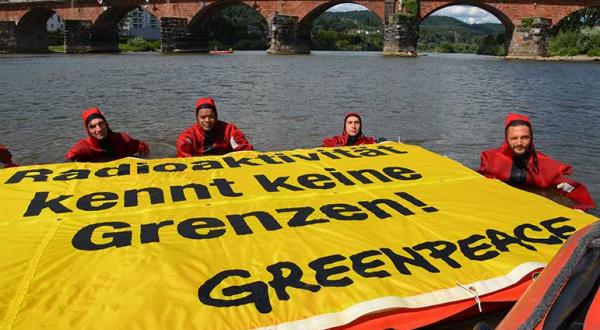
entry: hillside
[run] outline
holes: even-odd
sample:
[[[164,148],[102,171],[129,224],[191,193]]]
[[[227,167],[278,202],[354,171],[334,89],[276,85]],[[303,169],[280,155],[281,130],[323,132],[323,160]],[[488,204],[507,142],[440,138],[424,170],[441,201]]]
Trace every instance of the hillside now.
[[[498,55],[502,54],[504,50],[504,26],[500,24],[468,24],[452,17],[438,16],[431,16],[421,23],[418,44],[419,51],[456,52],[477,53],[481,54]],[[370,11],[353,11],[351,12],[326,12],[314,22],[312,32],[313,49],[318,50],[381,50],[383,46],[382,28],[380,18]]]

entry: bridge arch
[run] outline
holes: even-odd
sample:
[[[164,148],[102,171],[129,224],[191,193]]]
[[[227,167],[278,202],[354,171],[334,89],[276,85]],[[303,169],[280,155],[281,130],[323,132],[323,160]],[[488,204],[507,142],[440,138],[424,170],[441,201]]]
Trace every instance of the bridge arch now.
[[[585,20],[586,11],[590,9],[595,9],[590,14],[594,16],[588,18],[600,24],[600,4],[599,5],[579,8],[575,8],[570,11],[565,11],[563,16],[557,16],[551,24],[555,27],[568,22],[565,21],[571,19],[578,14],[582,15],[579,17],[574,17],[577,19],[583,18]]]
[[[479,8],[488,12],[498,19],[507,29],[512,31],[514,28],[514,24],[510,18],[503,12],[499,9],[491,5],[479,2],[466,0],[468,1],[457,1],[446,3],[442,5],[435,7],[425,8],[422,6],[421,16],[419,22],[421,22],[434,13],[440,10],[448,7],[460,5],[465,6],[470,6]]]
[[[313,26],[314,21],[320,17],[324,13],[331,8],[341,4],[354,4],[359,5],[367,9],[376,15],[380,20],[383,25],[383,18],[376,8],[369,8],[369,2],[365,3],[352,1],[342,0],[335,0],[320,5],[316,7],[309,12],[303,17],[299,20],[298,25],[298,39],[304,43],[311,44],[311,34]]]
[[[44,52],[49,52],[48,48],[49,44],[47,25],[48,20],[56,13],[54,10],[47,8],[33,8],[25,13],[19,20],[16,29],[17,37],[19,41],[19,47],[22,51],[35,53]]]
[[[103,52],[119,52],[119,24],[129,13],[138,8],[153,15],[142,6],[134,4],[123,4],[109,7],[99,15],[93,23],[91,34],[93,42],[94,51]]]
[[[190,20],[188,24],[188,28],[192,31],[203,33],[207,32],[206,31],[207,25],[210,21],[210,18],[213,17],[225,9],[225,8],[238,5],[242,5],[250,8],[263,18],[263,20],[268,21],[268,18],[263,15],[258,9],[256,5],[256,1],[252,6],[240,0],[225,0],[214,2],[206,6],[196,13]]]
[[[508,53],[510,44],[515,27],[513,22],[510,17],[506,15],[503,11],[491,5],[468,0],[466,1],[461,0],[457,1],[451,2],[435,7],[426,7],[422,6],[421,16],[419,20],[419,25],[426,19],[434,13],[445,8],[458,5],[465,6],[470,6],[478,8],[483,10],[493,15],[497,19],[501,22],[505,29],[505,33],[506,41],[504,46],[506,55]]]

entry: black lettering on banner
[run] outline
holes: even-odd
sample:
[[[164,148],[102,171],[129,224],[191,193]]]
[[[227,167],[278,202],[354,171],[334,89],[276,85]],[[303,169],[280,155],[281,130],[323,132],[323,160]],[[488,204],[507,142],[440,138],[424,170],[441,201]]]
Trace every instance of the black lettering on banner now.
[[[164,195],[162,189],[154,187],[148,187],[146,188],[127,190],[124,193],[124,207],[134,207],[139,205],[138,196],[140,192],[145,192],[149,195],[150,202],[152,205],[156,204],[160,204],[164,203]]]
[[[91,171],[86,169],[71,169],[73,170],[69,170],[59,173],[61,174],[53,178],[54,181],[63,181],[76,180],[80,180],[89,178]]]
[[[232,185],[236,183],[232,181],[228,181],[227,179],[215,178],[212,183],[208,184],[211,186],[214,186],[218,188],[219,192],[222,196],[229,197],[238,197],[243,195],[243,193],[239,192],[235,192],[232,187]]]
[[[171,186],[170,189],[171,197],[173,202],[187,201],[186,194],[185,196],[185,191],[191,189],[195,192],[196,197],[198,200],[203,199],[208,199],[212,197],[206,186],[201,184],[192,183],[182,186]]]
[[[283,162],[279,162],[274,159],[270,156],[266,154],[261,154],[256,157],[260,159],[263,161],[267,164],[283,164]]]
[[[14,184],[19,183],[26,178],[31,178],[33,182],[43,182],[48,181],[48,176],[54,172],[48,169],[34,169],[32,170],[18,171],[11,176],[4,184]]]
[[[320,223],[330,222],[329,220],[324,218],[314,219],[308,220],[309,216],[316,210],[311,207],[297,207],[295,208],[288,208],[276,209],[276,212],[281,213],[291,212],[295,212],[291,219],[287,223],[289,227],[298,227]]]
[[[191,239],[210,239],[222,236],[226,233],[225,225],[222,221],[216,218],[191,218],[186,220],[179,223],[177,227],[178,233],[183,237]],[[207,233],[198,233],[198,229],[208,229]]]
[[[399,197],[400,197],[414,205],[419,207],[424,211],[428,213],[429,213],[440,211],[436,208],[428,205],[422,201],[413,196],[408,193],[404,192],[395,192],[397,193],[393,193]]]
[[[208,160],[205,160],[201,161],[195,161],[190,163],[193,164],[192,169],[192,170],[197,171],[204,170],[217,169],[221,169],[224,167],[223,166],[220,162],[216,161]]]
[[[397,150],[393,148],[395,147],[384,145],[378,145],[377,148],[380,149],[384,150],[397,154],[406,154],[408,153],[407,151]]]
[[[385,265],[383,261],[379,259],[375,259],[369,262],[362,261],[367,258],[379,255],[382,255],[382,253],[376,250],[368,250],[366,251],[360,252],[350,256],[350,260],[352,261],[352,267],[355,272],[359,275],[366,278],[376,277],[377,278],[383,278],[391,276],[391,274],[385,270],[373,271],[369,272],[367,270]]]
[[[431,242],[426,242],[415,245],[413,249],[418,251],[426,249],[430,251],[430,256],[434,258],[443,260],[447,264],[451,267],[456,269],[462,267],[459,263],[450,257],[457,249],[456,245],[450,242],[446,241],[429,241]]]
[[[272,215],[267,212],[263,211],[256,211],[243,214],[235,214],[226,216],[230,222],[235,232],[239,235],[243,235],[252,234],[253,232],[247,223],[245,218],[252,217],[257,218],[266,230],[271,231],[275,230],[282,229],[282,227]]]
[[[131,245],[132,235],[131,231],[111,232],[106,232],[102,234],[102,239],[109,239],[109,241],[104,243],[96,243],[92,241],[92,237],[95,231],[96,230],[103,227],[109,227],[112,229],[118,229],[131,228],[130,224],[123,222],[104,222],[102,223],[97,223],[88,225],[79,230],[74,236],[72,240],[72,244],[76,249],[90,251],[100,250],[112,247],[116,247],[117,248]]]
[[[337,153],[349,158],[361,158],[360,156],[356,156],[354,155],[349,151],[341,149],[335,148],[331,150],[335,153]]]
[[[538,243],[551,245],[558,244],[562,244],[562,240],[554,235],[551,235],[546,238],[536,238],[528,236],[525,232],[528,229],[537,232],[542,232],[543,230],[537,226],[529,223],[525,223],[515,227],[514,232],[515,236],[524,241],[534,243]]]
[[[115,167],[108,167],[102,168],[98,170],[94,173],[96,177],[102,178],[120,176],[130,175],[130,164],[120,164],[119,166]]]
[[[486,234],[490,240],[492,244],[496,247],[497,250],[504,252],[508,252],[509,250],[507,246],[511,244],[518,244],[528,249],[528,250],[537,251],[536,248],[528,244],[524,243],[519,239],[508,234],[497,230],[491,229],[486,230]]]
[[[297,182],[306,188],[313,189],[330,189],[335,187],[336,185],[330,178],[324,175],[320,174],[306,174],[298,177]]]
[[[345,204],[340,203],[338,204],[328,204],[321,206],[320,211],[330,218],[338,220],[352,220],[357,221],[366,220],[369,216],[363,212],[358,212],[362,210],[355,205]],[[351,213],[345,215],[342,213]]]
[[[347,186],[351,186],[356,185],[356,184],[343,174],[335,169],[333,168],[325,168],[326,172],[327,171],[335,178],[341,183]]]
[[[290,297],[286,290],[287,287],[291,287],[308,291],[315,292],[319,291],[321,287],[317,285],[306,283],[302,281],[303,273],[302,269],[299,266],[292,262],[287,261],[285,262],[279,262],[275,264],[267,266],[267,270],[272,274],[273,280],[269,281],[269,284],[275,291],[279,300],[289,300]],[[287,270],[288,275],[284,277],[284,270]]]
[[[326,150],[321,150],[323,149],[319,150],[318,150],[321,154],[328,157],[332,159],[341,159],[341,158],[334,154]]]
[[[360,170],[356,170],[348,171],[347,173],[352,176],[360,182],[364,184],[369,184],[374,182],[365,175],[366,174],[370,174],[370,176],[375,178],[382,182],[382,183],[391,182],[392,180],[378,171],[373,169],[364,169]]]
[[[485,236],[477,234],[468,237],[457,242],[461,251],[465,257],[471,260],[483,261],[497,257],[499,254],[499,252],[494,250],[488,251],[481,254],[477,254],[478,251],[486,250],[492,248],[492,245],[485,243],[475,246],[470,246],[480,240],[487,238]]]
[[[315,277],[319,285],[326,287],[342,287],[347,286],[353,283],[352,279],[346,276],[336,279],[330,279],[331,276],[345,273],[349,271],[349,267],[342,265],[335,266],[330,268],[326,268],[327,265],[337,262],[345,260],[347,258],[339,254],[335,254],[319,258],[309,263],[309,267],[316,271],[316,275]]]
[[[139,163],[139,161],[136,165],[136,170],[137,174],[148,174],[149,172],[149,165],[146,163]]]
[[[55,213],[68,213],[73,211],[66,207],[61,203],[61,202],[73,196],[71,195],[61,195],[53,199],[48,200],[49,192],[36,192],[27,209],[23,216],[25,217],[36,216],[40,214],[45,208],[48,208]]]
[[[388,154],[376,149],[372,149],[365,147],[359,147],[354,150],[362,157],[371,157],[384,156]]]
[[[109,209],[117,204],[118,196],[116,193],[108,192],[97,192],[82,196],[77,200],[76,207],[81,210],[88,211],[97,211]],[[95,206],[94,207],[93,203],[103,202]]]
[[[153,167],[154,172],[181,172],[186,170],[187,169],[187,165],[182,163],[165,163],[161,164],[158,164]]]
[[[316,153],[312,152],[313,153],[308,153],[307,155],[297,154],[290,155],[301,160],[312,161],[316,161],[320,160],[320,156]]]
[[[410,169],[401,167],[387,167],[383,169],[383,172],[388,176],[398,180],[416,180],[422,178],[422,175]]]
[[[378,206],[382,204],[386,205],[404,216],[413,215],[414,213],[402,205],[395,201],[388,199],[377,199],[372,201],[359,201],[358,203],[376,216],[381,219],[392,217],[393,216]]]
[[[251,274],[248,271],[240,269],[234,269],[232,270],[226,270],[221,272],[209,279],[200,286],[198,290],[198,297],[200,301],[206,305],[217,307],[228,307],[239,306],[252,303],[259,312],[265,314],[272,311],[272,307],[269,298],[267,284],[259,281],[246,284],[239,286],[233,286],[222,289],[223,295],[228,297],[245,295],[239,298],[234,298],[229,300],[217,298],[213,298],[211,294],[221,282],[230,277],[250,278]]]
[[[264,175],[260,174],[254,176],[255,178],[265,191],[270,192],[280,192],[279,188],[286,189],[290,191],[301,191],[305,189],[286,183],[286,180],[289,179],[289,176],[278,177],[272,181]]]
[[[154,223],[142,224],[140,227],[140,240],[142,244],[154,242],[160,242],[159,233],[159,229],[162,227],[175,224],[173,220],[165,220],[158,223]]]
[[[228,166],[232,168],[236,168],[244,166],[257,166],[261,164],[251,162],[251,158],[245,157],[238,159],[236,159],[232,157],[223,157],[222,159]]]
[[[571,219],[564,217],[558,217],[550,219],[539,222],[545,228],[551,233],[564,240],[568,239],[576,230],[576,228],[567,225],[559,227],[555,227],[554,225],[561,222],[569,221]]]
[[[407,257],[396,253],[388,248],[382,248],[380,249],[393,263],[396,268],[401,274],[408,275],[412,274],[405,264],[410,264],[424,269],[432,273],[439,273],[440,271],[417,252],[407,247],[403,247],[404,252],[405,251],[412,256],[411,257]]]

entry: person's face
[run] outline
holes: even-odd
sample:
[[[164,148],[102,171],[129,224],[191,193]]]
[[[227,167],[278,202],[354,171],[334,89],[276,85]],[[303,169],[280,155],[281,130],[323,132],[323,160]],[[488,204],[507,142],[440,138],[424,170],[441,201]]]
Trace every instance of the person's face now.
[[[361,127],[361,123],[359,118],[355,116],[350,116],[346,118],[345,125],[345,129],[346,133],[350,136],[356,136],[359,134]]]
[[[95,118],[90,121],[87,126],[88,131],[90,136],[98,140],[102,140],[102,139],[106,138],[108,129],[107,130],[107,125],[105,121],[103,119],[99,118]]]
[[[216,116],[213,110],[209,108],[203,108],[198,111],[197,117],[197,121],[200,126],[204,131],[208,131],[212,130],[216,123]]]
[[[507,132],[507,141],[510,147],[516,155],[521,155],[525,153],[529,147],[531,143],[531,136],[530,127],[523,125],[517,126],[509,126]]]

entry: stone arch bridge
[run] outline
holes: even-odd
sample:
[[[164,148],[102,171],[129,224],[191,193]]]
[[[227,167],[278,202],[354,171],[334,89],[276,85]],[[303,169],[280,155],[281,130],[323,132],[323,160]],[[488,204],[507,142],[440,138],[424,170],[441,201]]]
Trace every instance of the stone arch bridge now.
[[[506,28],[507,40],[507,54],[515,56],[545,56],[547,52],[547,36],[549,28],[573,12],[588,7],[600,7],[600,0],[372,0],[53,0],[0,0],[0,52],[48,52],[46,22],[55,12],[65,20],[65,48],[67,53],[98,52],[118,52],[118,22],[130,11],[139,6],[160,20],[162,52],[208,52],[207,24],[209,18],[228,6],[242,3],[254,9],[269,23],[271,43],[268,53],[310,53],[310,35],[314,20],[329,8],[342,3],[352,3],[364,6],[380,17],[384,31],[384,54],[416,56],[416,49],[419,23],[437,10],[454,5],[469,5],[481,8],[496,16]]]

